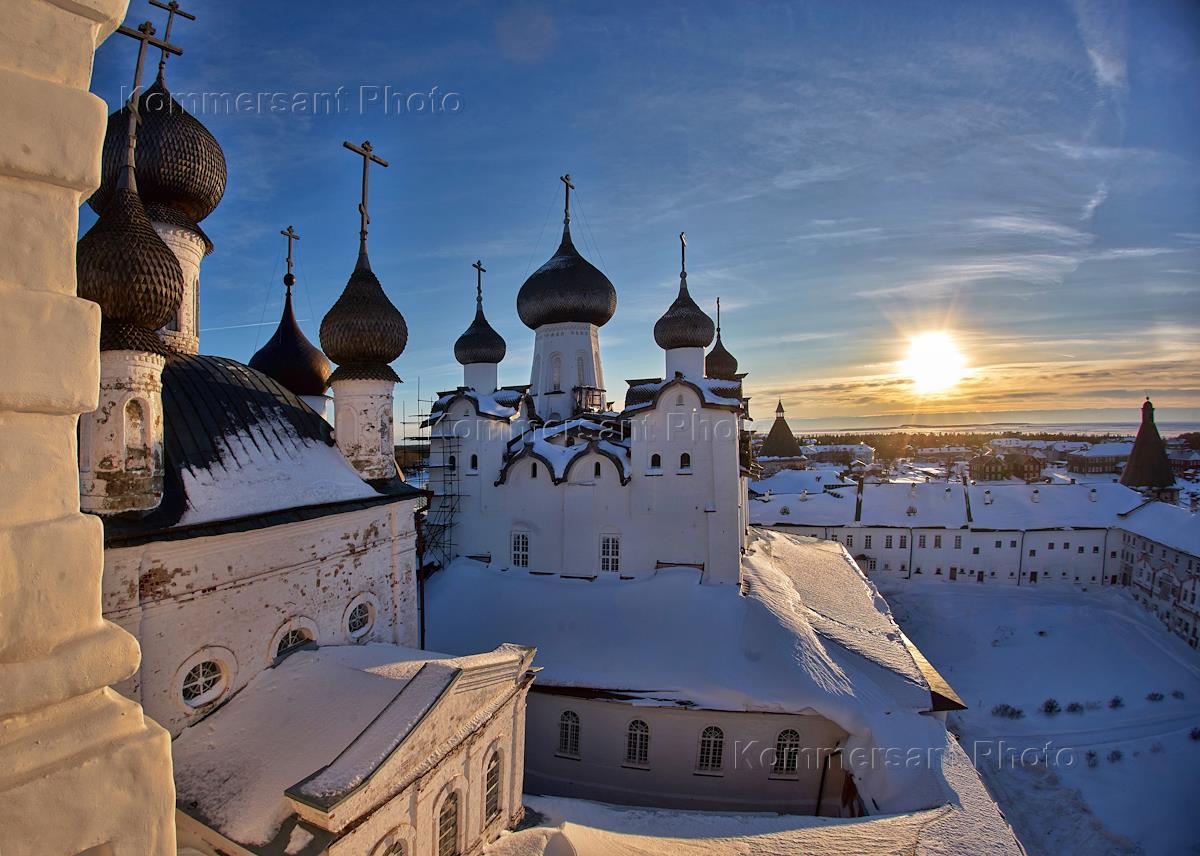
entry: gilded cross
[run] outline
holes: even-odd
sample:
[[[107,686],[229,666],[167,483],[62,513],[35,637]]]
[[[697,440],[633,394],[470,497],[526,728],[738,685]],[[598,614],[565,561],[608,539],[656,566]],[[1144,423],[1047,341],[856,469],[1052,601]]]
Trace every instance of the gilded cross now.
[[[569,225],[570,219],[570,212],[569,208],[570,202],[570,191],[576,188],[572,181],[569,173],[559,177],[564,185],[564,192],[565,196],[564,207],[564,225]]]
[[[164,33],[163,40],[169,43],[174,19],[176,15],[191,21],[196,21],[196,16],[180,8],[179,3],[175,0],[165,3],[160,0],[149,0],[150,5],[168,11],[168,19]],[[159,62],[159,77],[163,74],[168,55],[168,51],[164,49]]]
[[[360,257],[366,257],[367,228],[370,221],[368,213],[368,186],[369,166],[372,161],[385,168],[389,166],[387,161],[374,154],[372,144],[368,141],[364,141],[360,147],[348,141],[344,141],[343,146],[363,157],[363,165],[361,199],[358,209],[360,213]]]
[[[293,269],[293,242],[299,240],[300,236],[295,232],[293,226],[289,225],[286,230],[281,230],[280,234],[286,237],[288,242],[287,247],[287,256],[286,261],[287,273],[284,279],[285,284],[289,293],[294,282]]]

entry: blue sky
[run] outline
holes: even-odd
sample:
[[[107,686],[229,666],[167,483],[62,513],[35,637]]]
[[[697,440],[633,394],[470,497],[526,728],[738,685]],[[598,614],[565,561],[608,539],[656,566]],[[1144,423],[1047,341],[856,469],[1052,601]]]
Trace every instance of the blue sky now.
[[[223,1],[185,4],[200,20],[177,22],[174,38],[186,51],[167,65],[167,83],[175,93],[249,93],[242,101],[313,104],[327,110],[231,110],[182,98],[220,140],[231,167],[226,199],[204,225],[218,247],[201,272],[202,351],[246,359],[270,336],[281,307],[285,225],[298,229],[298,315],[314,343],[321,317],[343,288],[356,256],[359,162],[340,142],[370,140],[392,167],[372,172],[372,265],[411,329],[396,398],[410,414],[417,398],[462,382],[451,345],[471,319],[475,258],[484,259],[487,316],[509,343],[500,383],[527,383],[533,336],[515,316],[515,293],[558,243],[562,172],[572,172],[578,187],[573,231],[581,250],[613,279],[620,307],[600,336],[611,398],[623,399],[624,379],[661,373],[663,357],[650,331],[677,289],[678,231],[689,233],[689,287],[704,307],[722,296],[725,342],[740,361],[761,419],[781,396],[795,425],[879,424],[916,419],[1133,419],[1142,394],[1152,393],[1164,419],[1200,419],[1200,5],[1191,2],[707,3],[238,3]],[[970,365],[966,379],[945,394],[919,395],[897,368],[912,335],[949,330]],[[115,107],[132,76],[134,44],[112,37],[97,53],[93,90]],[[384,88],[403,94],[435,92],[433,113],[382,107]],[[133,0],[128,22],[163,21],[162,12]]]

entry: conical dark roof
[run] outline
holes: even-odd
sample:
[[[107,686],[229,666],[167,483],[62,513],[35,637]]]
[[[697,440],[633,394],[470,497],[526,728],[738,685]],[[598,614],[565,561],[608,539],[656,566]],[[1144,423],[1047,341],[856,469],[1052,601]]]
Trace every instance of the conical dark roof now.
[[[695,302],[690,295],[687,287],[686,272],[681,272],[679,290],[677,296],[663,316],[659,318],[654,327],[654,337],[657,344],[665,350],[694,347],[705,348],[712,342],[714,334],[714,322]]]
[[[1152,403],[1148,397],[1142,407],[1142,420],[1129,457],[1123,469],[1120,480],[1121,484],[1134,488],[1162,488],[1171,487],[1175,482],[1175,477],[1167,456],[1165,445],[1159,433],[1154,420],[1154,409]]]
[[[777,407],[775,420],[758,452],[758,457],[772,457],[776,458],[799,457],[803,454],[799,444],[784,418],[784,413],[781,400]]]
[[[142,92],[139,101],[140,126],[138,132],[138,189],[147,208],[153,210],[160,206],[171,209],[188,224],[195,225],[212,213],[219,203],[226,188],[227,167],[223,151],[211,133],[172,97],[160,72],[154,83]],[[113,193],[124,157],[128,124],[128,106],[110,115],[102,153],[102,183],[88,203],[99,213]]]
[[[506,354],[506,343],[500,334],[494,330],[484,315],[481,295],[477,296],[475,316],[471,324],[455,343],[454,350],[456,360],[464,366],[475,363],[499,364]]]
[[[137,350],[166,354],[167,348],[155,331],[166,324],[179,306],[184,290],[183,274],[175,256],[158,235],[147,217],[134,183],[130,181],[116,188],[101,211],[99,218],[77,244],[77,287],[79,296],[100,304],[102,314],[100,350]]]
[[[320,350],[309,341],[300,328],[294,314],[292,299],[291,284],[286,280],[293,275],[288,274],[284,281],[288,286],[281,320],[271,339],[253,355],[249,362],[250,367],[274,379],[297,396],[322,396],[327,388],[331,370],[330,362]]]
[[[325,354],[339,366],[329,378],[330,382],[341,379],[375,379],[399,382],[399,378],[388,364],[400,356],[407,344],[408,330],[404,317],[388,298],[370,267],[365,252],[360,252],[358,263],[341,295],[322,320],[320,331],[320,342]]]
[[[617,303],[616,290],[607,277],[579,254],[572,242],[569,227],[565,225],[561,244],[555,254],[526,280],[519,291],[517,305],[519,317],[526,326],[535,330],[546,323],[579,322],[602,326],[614,315]]]
[[[730,380],[736,379],[738,367],[738,360],[724,347],[719,329],[718,328],[715,344],[710,352],[706,355],[705,364],[706,376],[710,378]]]

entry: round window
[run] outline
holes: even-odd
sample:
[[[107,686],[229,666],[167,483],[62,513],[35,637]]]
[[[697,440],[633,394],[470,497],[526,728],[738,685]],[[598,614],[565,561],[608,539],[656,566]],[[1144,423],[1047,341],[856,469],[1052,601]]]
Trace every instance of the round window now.
[[[225,685],[225,673],[219,662],[212,660],[205,660],[192,667],[184,677],[181,688],[182,700],[191,707],[200,707],[216,699],[223,693]]]
[[[352,608],[347,619],[347,627],[349,634],[352,638],[358,638],[369,632],[373,623],[372,607],[366,602],[361,602]]]

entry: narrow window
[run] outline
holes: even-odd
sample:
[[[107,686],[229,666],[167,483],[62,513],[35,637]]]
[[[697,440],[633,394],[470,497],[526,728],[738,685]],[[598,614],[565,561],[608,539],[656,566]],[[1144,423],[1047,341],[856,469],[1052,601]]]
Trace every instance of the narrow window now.
[[[551,359],[551,391],[558,392],[562,390],[562,359],[560,354],[554,353]]]
[[[723,764],[723,754],[724,736],[721,728],[714,726],[709,726],[704,729],[701,736],[697,764],[697,770],[703,772],[721,771]]]
[[[942,544],[942,535],[934,535],[934,548],[941,548]]]
[[[885,549],[889,549],[893,548],[894,539],[890,534],[885,537]]]
[[[500,814],[500,757],[499,752],[493,752],[488,761],[485,778],[485,821],[490,821]]]
[[[474,471],[474,470],[478,470],[478,454],[472,454],[470,458],[470,469]]]
[[[601,465],[599,461],[594,463],[594,473],[593,471],[594,478],[599,479],[601,476]]]
[[[864,538],[864,549],[872,549],[872,535],[865,535]]]
[[[954,538],[954,549],[961,549],[962,545],[962,536],[957,534]]]
[[[379,430],[380,448],[381,454],[386,456],[395,454],[391,439],[391,422],[389,410],[385,408],[380,410],[379,417]]]
[[[687,470],[691,468],[691,458],[689,453],[681,453],[679,465],[681,470]]]
[[[798,762],[800,747],[800,735],[795,729],[785,729],[779,733],[776,743],[776,754],[772,769],[772,773],[776,775],[795,775],[798,771]]]
[[[681,394],[677,395],[675,403],[677,407],[684,407],[684,396]]]
[[[926,547],[926,535],[922,534],[918,536],[918,548],[923,549]]]
[[[661,468],[661,455],[657,453],[651,454],[650,463],[650,469],[657,469]]]
[[[635,720],[628,726],[626,744],[625,763],[637,766],[648,766],[649,725],[641,720]]]
[[[586,379],[585,358],[582,351],[577,353],[576,361],[577,375],[577,385],[581,387],[586,386]]]
[[[458,797],[457,793],[451,793],[443,803],[439,814],[438,827],[438,856],[456,856],[460,853],[458,845]]]
[[[601,539],[601,570],[611,572],[619,571],[620,557],[620,537],[617,535],[603,535]]]
[[[559,734],[558,753],[574,757],[579,757],[580,739],[580,720],[578,714],[569,710],[561,714],[559,724]]]
[[[513,532],[511,535],[511,566],[524,568],[529,566],[529,535],[525,532]]]
[[[908,536],[906,535],[899,535],[899,549],[906,549],[908,545],[907,546]]]
[[[126,460],[125,465],[127,470],[144,470],[150,467],[149,452],[147,448],[145,424],[145,411],[141,402],[135,399],[131,399],[126,404],[124,410],[124,419]]]
[[[531,468],[530,472],[531,474],[531,478],[536,479],[538,475],[538,467],[536,462],[531,464]]]
[[[845,537],[845,544],[847,548],[852,548],[854,543],[854,536],[851,534],[847,534]]]

